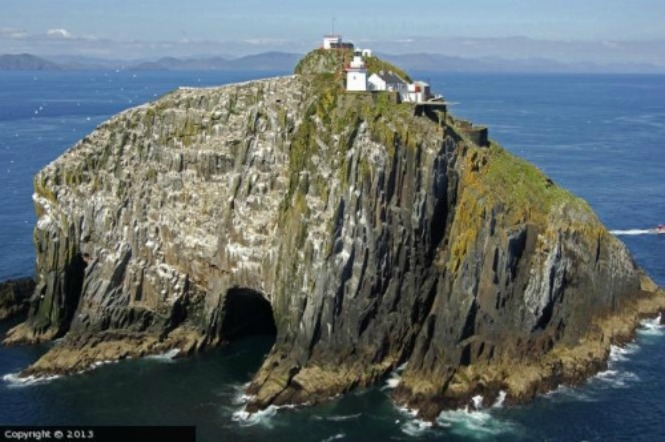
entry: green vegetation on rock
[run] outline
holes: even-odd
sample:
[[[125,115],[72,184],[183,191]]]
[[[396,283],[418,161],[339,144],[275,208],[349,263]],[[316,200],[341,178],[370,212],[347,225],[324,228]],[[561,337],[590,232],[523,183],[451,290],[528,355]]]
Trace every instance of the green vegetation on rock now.
[[[398,67],[390,63],[375,56],[372,56],[365,59],[368,72],[369,75],[383,71],[388,72],[392,72],[398,75],[403,79],[408,82],[412,81],[411,77],[405,71]]]
[[[498,147],[479,148],[451,115],[431,113],[416,117],[416,107],[387,92],[346,92],[343,67],[351,58],[350,50],[315,51],[302,58],[295,75],[207,89],[182,88],[154,102],[125,112],[102,125],[35,177],[39,222],[35,231],[39,296],[33,296],[29,320],[9,333],[7,343],[36,342],[68,334],[23,375],[63,374],[88,369],[95,361],[138,356],[179,347],[186,353],[234,339],[224,328],[226,318],[245,318],[228,303],[232,287],[260,293],[261,302],[269,302],[277,329],[276,344],[252,382],[252,410],[288,403],[311,403],[375,383],[398,365],[409,362],[394,398],[433,419],[443,408],[465,406],[475,393],[493,400],[502,388],[515,400],[582,375],[556,368],[581,365],[589,375],[605,359],[614,327],[593,331],[599,317],[613,321],[637,290],[650,301],[621,328],[630,331],[639,315],[663,308],[665,301],[655,288],[642,283],[639,270],[623,245],[609,234],[584,202],[555,185],[533,166]],[[372,56],[368,61],[369,71],[388,70],[409,79],[405,72]],[[567,348],[580,348],[579,358],[571,358]],[[516,367],[521,376],[502,369]]]
[[[340,77],[344,74],[344,68],[353,59],[353,51],[349,49],[335,49],[329,50],[321,49],[317,49],[304,56],[295,67],[294,73],[301,75],[334,74]],[[369,75],[382,71],[389,72],[393,72],[408,82],[412,81],[409,75],[402,69],[390,63],[375,56],[365,58],[367,69]]]

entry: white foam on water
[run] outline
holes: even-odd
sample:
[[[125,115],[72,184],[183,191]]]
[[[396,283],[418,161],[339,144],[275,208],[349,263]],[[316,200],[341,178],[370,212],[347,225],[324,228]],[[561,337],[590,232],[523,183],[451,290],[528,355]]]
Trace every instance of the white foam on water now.
[[[472,411],[464,410],[444,411],[437,417],[437,423],[442,426],[447,428],[452,432],[458,435],[478,439],[482,439],[507,433],[512,433],[517,431],[516,425],[509,421],[501,420],[496,418],[486,411]]]
[[[505,391],[501,390],[493,405],[492,404],[492,408],[502,408],[504,403],[507,396],[507,394]]]
[[[245,393],[246,389],[249,387],[250,383],[248,383],[236,386],[233,388],[237,391],[232,400],[233,403],[237,405],[243,405],[249,402],[254,396]]]
[[[104,365],[106,365],[119,362],[116,360],[105,360],[101,361],[97,361],[91,364],[89,368],[94,369]]]
[[[383,390],[389,389],[393,389],[397,387],[401,381],[403,371],[407,368],[407,362],[405,362],[390,373],[390,377],[387,379],[386,384],[382,389]]]
[[[145,359],[155,360],[165,362],[172,362],[177,356],[180,352],[181,350],[177,348],[175,348],[161,354],[149,355],[145,356]]]
[[[660,324],[661,320],[661,315],[659,314],[656,318],[643,320],[640,327],[638,328],[637,333],[641,335],[652,336],[662,336],[665,332],[665,326]]]
[[[346,437],[347,436],[343,433],[339,433],[322,440],[322,442],[331,442],[333,441],[342,439]]]
[[[401,376],[395,372],[391,373],[390,378],[387,379],[386,384],[383,388],[384,389],[393,389],[397,387],[401,381]]]
[[[411,409],[405,406],[396,406],[397,410],[409,417],[416,417],[419,411],[415,409]]]
[[[272,405],[265,409],[254,413],[247,412],[244,408],[233,413],[232,418],[233,421],[244,427],[250,426],[261,425],[271,427],[271,420],[277,413],[279,407]]]
[[[551,391],[544,394],[543,397],[558,403],[563,402],[575,401],[576,402],[596,402],[597,400],[581,390],[582,389],[561,385],[556,389]]]
[[[648,235],[657,233],[653,230],[649,229],[628,229],[626,230],[611,230],[610,233],[616,236],[620,236],[624,235],[627,236]]]
[[[255,397],[253,395],[249,395],[242,393],[239,394],[235,395],[232,402],[237,405],[243,405],[247,403]]]
[[[400,427],[402,432],[408,436],[417,437],[430,430],[433,428],[433,423],[417,418],[418,410],[409,408],[405,406],[398,406],[394,404],[396,409],[405,416],[404,421],[398,419],[394,422],[397,424],[403,423]]]
[[[518,432],[518,427],[514,423],[496,418],[489,412],[485,410],[471,410],[467,407],[463,409],[442,412],[436,419],[437,426],[445,428],[456,434],[476,439],[490,438],[501,434]],[[437,430],[433,423],[417,418],[418,411],[401,406],[396,409],[406,416],[406,421],[396,420],[397,425],[402,422],[401,430],[404,434],[414,437],[421,437],[425,432]],[[506,398],[506,391],[501,391],[492,408],[501,408]],[[472,398],[475,407],[482,407],[483,397],[479,395]]]
[[[2,377],[3,381],[7,383],[10,388],[24,387],[36,385],[46,383],[52,381],[61,377],[62,376],[57,375],[51,376],[34,376],[20,377],[18,373],[9,373]]]
[[[613,388],[625,388],[629,383],[633,383],[639,381],[640,379],[637,375],[629,371],[626,371],[610,369],[604,371],[597,374],[593,379],[600,382]]]
[[[404,362],[404,363],[397,367],[396,370],[397,372],[401,374],[407,367],[408,366],[408,362]]]
[[[609,361],[610,365],[617,362],[626,361],[629,355],[633,354],[639,350],[639,346],[633,342],[622,347],[612,345],[610,349]]]
[[[355,413],[357,414],[345,415],[334,415],[325,417],[325,420],[336,422],[340,422],[357,419],[363,414],[361,413]]]
[[[289,404],[291,405],[285,405],[279,406],[271,405],[265,409],[252,413],[247,412],[244,407],[236,411],[232,415],[232,420],[241,426],[245,427],[258,425],[262,425],[269,428],[272,428],[272,419],[280,409],[294,409],[298,407],[298,405]],[[302,405],[308,405],[306,403]]]
[[[405,423],[401,426],[401,430],[404,434],[415,437],[418,437],[429,430],[433,428],[433,423],[425,421],[418,419],[411,419]]]
[[[479,410],[483,409],[483,403],[484,399],[482,395],[477,395],[473,397],[472,398],[472,402],[474,409]]]

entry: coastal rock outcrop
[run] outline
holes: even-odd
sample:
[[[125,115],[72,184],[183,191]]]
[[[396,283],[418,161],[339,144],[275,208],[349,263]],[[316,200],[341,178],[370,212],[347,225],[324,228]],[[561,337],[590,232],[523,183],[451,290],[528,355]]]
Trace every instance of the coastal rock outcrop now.
[[[29,305],[29,299],[33,292],[35,287],[34,281],[29,278],[23,278],[21,279],[11,280],[0,283],[0,321],[22,314],[27,312]]]
[[[447,111],[417,112],[413,104],[397,102],[390,93],[344,93],[339,78],[344,52],[316,51],[304,58],[294,75],[208,89],[180,89],[146,105],[123,112],[102,125],[36,176],[34,201],[39,219],[35,232],[38,278],[28,320],[11,331],[6,343],[26,343],[65,337],[23,374],[67,373],[86,369],[96,361],[137,356],[177,348],[187,354],[258,330],[277,333],[275,344],[250,385],[248,411],[285,403],[310,403],[377,382],[397,366],[408,363],[393,397],[431,419],[442,409],[463,405],[479,393],[490,403],[504,390],[508,401],[520,402],[561,383],[576,383],[605,366],[610,344],[629,338],[641,317],[665,309],[665,296],[637,267],[624,245],[607,231],[587,204],[556,185],[533,166],[493,144],[477,147]],[[377,59],[369,66],[391,68]]]

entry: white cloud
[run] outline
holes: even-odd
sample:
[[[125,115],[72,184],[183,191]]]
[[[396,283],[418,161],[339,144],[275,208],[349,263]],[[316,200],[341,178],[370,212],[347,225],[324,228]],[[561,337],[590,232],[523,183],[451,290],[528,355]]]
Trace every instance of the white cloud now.
[[[47,36],[57,39],[71,39],[75,37],[67,30],[62,28],[56,28],[54,29],[49,29],[47,32]]]
[[[0,38],[7,38],[16,40],[26,38],[29,34],[25,31],[13,28],[0,28]]]

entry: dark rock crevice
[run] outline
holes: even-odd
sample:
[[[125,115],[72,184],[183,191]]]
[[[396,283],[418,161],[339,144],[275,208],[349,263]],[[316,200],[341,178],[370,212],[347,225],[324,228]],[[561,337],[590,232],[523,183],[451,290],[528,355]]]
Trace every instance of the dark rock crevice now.
[[[62,308],[62,322],[60,328],[56,334],[55,338],[63,336],[69,330],[80,300],[84,281],[85,271],[87,265],[81,253],[77,253],[71,261],[66,272],[65,277],[64,289],[65,295]]]

